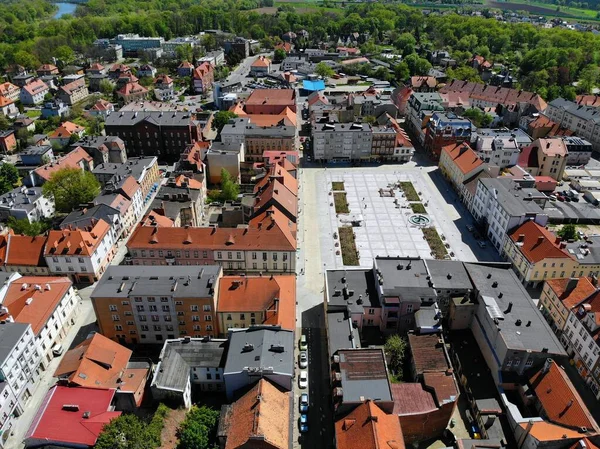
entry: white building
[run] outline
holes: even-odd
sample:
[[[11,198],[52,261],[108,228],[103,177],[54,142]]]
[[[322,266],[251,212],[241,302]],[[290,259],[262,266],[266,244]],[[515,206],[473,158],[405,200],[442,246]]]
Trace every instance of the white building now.
[[[600,352],[600,348],[595,338],[600,327],[597,320],[600,318],[600,294],[596,292],[569,311],[569,316],[567,320],[560,339],[567,351],[570,357],[574,359],[576,368],[592,390],[598,399],[600,396],[600,366],[598,366]]]
[[[49,92],[49,88],[42,80],[38,79],[22,87],[20,94],[20,100],[23,105],[34,105],[41,104],[44,100],[45,95]]]
[[[585,139],[591,143],[595,150],[600,150],[600,108],[578,105],[577,103],[560,98],[558,98],[549,103],[544,113],[549,119],[570,130],[576,133],[578,137]]]
[[[482,130],[477,130],[477,138],[473,149],[477,152],[484,162],[502,168],[513,166],[517,164],[521,146],[531,143],[532,139],[526,134],[520,130],[512,131]]]
[[[324,161],[336,160],[341,161],[359,160],[370,159],[372,146],[373,133],[370,125],[361,123],[321,123],[313,125],[312,131],[313,143],[313,154],[315,160]]]
[[[487,236],[499,253],[502,253],[507,233],[527,220],[532,219],[541,226],[545,226],[548,221],[548,216],[542,208],[548,198],[534,188],[524,187],[518,182],[511,179],[491,178],[479,179],[472,205],[474,219],[485,227]]]
[[[85,283],[93,283],[99,279],[114,256],[116,251],[113,236],[108,223],[101,219],[92,226],[82,229],[67,229],[50,231],[44,254],[46,262],[51,273],[68,276],[76,282]]]
[[[0,196],[0,219],[5,223],[9,216],[18,219],[25,219],[31,223],[38,221],[42,219],[52,217],[55,211],[55,205],[53,197],[45,197],[42,193],[42,187],[28,187],[22,186]]]
[[[27,323],[19,323],[4,321],[0,325],[0,375],[2,379],[0,386],[0,429],[2,433],[0,440],[0,447],[4,447],[12,428],[17,424],[17,419],[24,411],[30,398],[35,391],[40,372],[39,365],[41,354],[37,347],[31,325]]]
[[[32,375],[37,375],[36,370],[46,370],[53,357],[61,354],[63,349],[60,345],[70,329],[74,324],[79,300],[72,286],[72,282],[67,277],[57,277],[25,276],[11,281],[1,302],[2,305],[0,319],[4,321],[17,321],[21,323],[28,323],[36,340],[35,348],[39,351],[39,355],[32,354],[36,361]],[[7,379],[11,381],[11,374],[7,373]],[[22,301],[26,296],[25,307]]]

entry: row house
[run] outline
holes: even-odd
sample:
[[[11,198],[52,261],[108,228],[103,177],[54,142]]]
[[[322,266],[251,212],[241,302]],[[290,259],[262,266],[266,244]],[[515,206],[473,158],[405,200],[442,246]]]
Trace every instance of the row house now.
[[[103,335],[122,344],[153,343],[162,343],[180,336],[201,337],[217,337],[216,301],[219,291],[219,280],[222,275],[222,269],[219,265],[211,264],[200,266],[181,266],[174,272],[170,267],[124,266],[110,266],[95,288],[91,296],[100,331]]]
[[[14,100],[8,99],[4,97],[0,96],[0,113],[5,116],[13,116],[18,114],[18,108],[17,108]]]
[[[57,95],[59,99],[68,105],[73,105],[85,99],[89,96],[89,92],[85,82],[84,78],[80,78],[65,85],[60,87]]]
[[[162,227],[140,226],[136,229],[127,244],[130,256],[129,262],[134,265],[192,265],[221,264],[226,271],[251,272],[271,272],[294,273],[296,266],[296,242],[287,221],[270,217],[263,222],[246,227],[229,229],[225,228]]]
[[[212,65],[208,62],[204,62],[194,69],[192,75],[192,83],[194,92],[205,95],[211,89],[214,82],[214,69]]]
[[[548,215],[543,210],[547,197],[534,188],[513,179],[491,178],[480,178],[477,184],[471,207],[474,219],[483,226],[486,234],[498,252],[502,253],[508,232],[526,221],[532,220],[544,227],[548,221]]]
[[[95,283],[101,276],[116,253],[115,242],[109,224],[102,219],[92,220],[93,224],[83,229],[67,229],[50,231],[44,254],[45,259],[51,273],[58,273],[68,276],[78,283]]]
[[[562,98],[557,98],[549,103],[547,108],[544,112],[549,119],[563,127],[577,134],[577,136],[590,142],[597,152],[600,148],[600,109],[596,107],[582,105]]]
[[[0,318],[3,321],[29,324],[36,339],[35,348],[40,352],[39,365],[32,368],[36,376],[48,368],[55,355],[62,352],[60,345],[75,322],[79,300],[73,288],[72,282],[67,277],[33,276],[23,276],[10,282],[1,301]],[[6,375],[9,382],[16,373],[12,371]]]
[[[53,197],[47,197],[43,195],[41,187],[31,187],[21,186],[0,196],[0,220],[6,222],[10,216],[18,220],[24,219],[31,223],[52,217],[55,211],[55,205]]]
[[[85,229],[91,227],[100,220],[102,220],[109,224],[109,231],[112,235],[111,240],[116,243],[124,231],[124,226],[121,220],[122,217],[120,211],[106,204],[93,205],[88,203],[87,207],[72,212],[66,216],[60,224],[60,229]]]
[[[424,145],[426,132],[429,120],[435,112],[443,112],[445,109],[442,104],[442,98],[439,93],[433,92],[428,93],[424,92],[413,92],[409,98],[405,108],[406,112],[406,119],[409,129],[417,139],[419,145]]]
[[[144,203],[151,197],[153,192],[158,188],[158,182],[161,176],[158,167],[158,159],[154,156],[148,157],[130,158],[123,163],[104,163],[94,168],[93,173],[102,186],[106,190],[123,190],[123,194],[131,200],[132,194],[129,187],[133,187],[133,185],[124,187],[124,183],[130,183],[130,181],[125,181],[131,176],[139,186]]]
[[[488,130],[478,129],[476,133],[477,137],[473,148],[484,162],[503,168],[510,167],[516,165],[520,154],[521,147],[528,144],[532,141],[530,137],[521,130],[506,131],[498,130]]]
[[[82,138],[86,132],[85,127],[69,121],[66,121],[61,124],[49,137],[50,142],[54,148],[64,148],[71,143],[74,139],[78,140]]]
[[[535,140],[529,145],[522,148],[517,163],[530,174],[533,176],[543,176],[550,177],[557,181],[561,181],[567,164],[568,149],[562,138],[541,138]]]
[[[532,221],[528,221],[511,231],[506,240],[504,247],[504,255],[511,262],[520,280],[528,287],[537,286],[544,280],[570,278],[588,276],[597,276],[600,272],[600,259],[599,255],[600,241],[597,237],[587,237],[581,242],[571,242],[565,241],[548,230]]]
[[[115,136],[104,136],[86,136],[72,145],[72,148],[81,147],[94,159],[94,165],[97,166],[103,163],[113,163],[120,164],[127,162],[127,155],[124,142],[119,138]]]
[[[390,119],[390,126],[372,126],[372,139],[371,158],[396,162],[409,162],[414,152],[414,148],[409,138],[394,119]]]
[[[185,147],[201,138],[202,129],[200,124],[196,122],[194,113],[182,111],[121,111],[108,115],[105,122],[105,134],[120,137],[125,143],[129,156],[155,156],[161,159],[176,161]]]
[[[600,362],[599,364],[600,349],[597,339],[597,335],[600,328],[600,293],[596,291],[569,310],[568,318],[564,327],[561,340],[565,346],[570,358],[574,359],[576,368],[581,376],[586,382],[596,397],[596,399],[600,399]]]
[[[466,142],[443,146],[439,163],[439,167],[441,172],[450,182],[453,187],[458,193],[461,200],[465,195],[466,187],[466,183],[475,176],[479,172],[484,169],[484,163]]]
[[[370,125],[361,123],[342,124],[338,123],[322,123],[313,125],[312,132],[313,152],[315,160],[320,161],[329,161],[333,160],[344,161],[351,161],[370,159],[373,142],[373,133]]]
[[[251,326],[266,325],[281,326],[282,329],[295,330],[296,326],[296,315],[295,311],[296,299],[296,279],[294,275],[274,275],[270,276],[223,276],[219,281],[218,297],[216,308],[219,334],[224,337],[231,328],[245,328]]]
[[[123,103],[128,104],[126,103],[137,102],[143,100],[147,97],[149,93],[148,89],[137,82],[128,82],[121,87],[117,90],[116,94],[119,100]]]
[[[19,273],[28,275],[45,276],[49,274],[48,268],[44,256],[44,250],[47,241],[47,237],[42,235],[33,237],[22,235],[15,235],[10,231],[5,235],[0,236],[0,271],[4,271],[10,273]]]
[[[448,113],[434,112],[428,122],[423,143],[426,150],[434,160],[439,160],[441,155],[441,151],[444,146],[466,142],[470,142],[472,127],[471,122],[452,113]]]
[[[18,417],[23,414],[35,389],[36,382],[40,375],[39,367],[41,355],[30,323],[4,321],[0,324],[0,338],[2,342],[2,350],[0,354],[0,375],[2,379],[0,390],[0,430],[2,434],[0,441],[0,447],[5,447],[8,438],[18,423]]]

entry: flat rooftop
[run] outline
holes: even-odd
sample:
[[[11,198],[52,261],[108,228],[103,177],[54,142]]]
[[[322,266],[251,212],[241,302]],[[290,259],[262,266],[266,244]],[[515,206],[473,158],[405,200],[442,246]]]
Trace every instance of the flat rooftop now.
[[[372,269],[348,269],[344,270],[328,270],[326,275],[327,279],[328,308],[344,308],[348,307],[352,313],[359,313],[363,311],[365,306],[380,307],[380,302],[376,287],[375,277]]]
[[[370,349],[338,350],[339,360],[339,371],[341,375],[341,386],[343,390],[343,402],[364,402],[365,399],[372,399],[376,401],[391,401],[393,400],[384,357],[383,350],[378,348],[374,349]]]

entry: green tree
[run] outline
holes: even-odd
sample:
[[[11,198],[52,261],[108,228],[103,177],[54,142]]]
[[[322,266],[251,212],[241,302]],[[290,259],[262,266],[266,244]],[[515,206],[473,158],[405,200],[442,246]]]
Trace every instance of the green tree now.
[[[13,216],[9,217],[7,222],[9,227],[16,233],[14,234],[20,234],[30,236],[35,236],[40,235],[46,232],[51,226],[51,222],[48,220],[35,221],[31,223],[26,219],[17,219]]]
[[[468,118],[478,127],[486,127],[490,125],[493,119],[491,115],[484,113],[480,108],[473,107],[465,111],[463,115]]]
[[[406,340],[398,335],[391,335],[387,340],[385,344],[384,349],[389,361],[389,365],[394,375],[398,379],[402,379],[403,373],[403,367],[405,354],[407,345]]]
[[[64,168],[53,173],[48,181],[43,185],[42,190],[45,197],[53,197],[55,202],[57,211],[65,213],[69,213],[75,209],[80,204],[91,202],[100,192],[100,184],[91,172],[82,170],[77,168]]]
[[[132,414],[122,415],[115,419],[105,426],[100,434],[94,447],[96,449],[155,449],[151,440],[147,438],[146,432],[145,423],[136,416]]]
[[[223,169],[221,171],[221,199],[224,201],[232,201],[237,199],[239,192],[239,186],[232,178],[230,173],[227,170]]]
[[[178,449],[207,449],[214,440],[219,416],[219,412],[204,406],[201,407],[193,406],[188,413],[178,432],[179,442]]]
[[[590,93],[594,87],[596,87],[600,78],[600,70],[597,65],[590,64],[581,70],[579,78],[578,89],[583,93]]]
[[[75,60],[75,53],[72,48],[66,45],[62,45],[57,47],[54,53],[56,58],[61,61],[63,65],[67,65],[71,63]]]
[[[407,56],[404,60],[408,67],[411,76],[420,75],[420,76],[427,75],[429,71],[432,67],[431,63],[425,59],[420,57],[414,53]]]
[[[478,71],[474,68],[467,66],[464,66],[454,69],[451,68],[447,69],[447,75],[449,79],[456,79],[466,81],[477,82],[481,82]]]
[[[176,56],[178,61],[193,61],[193,50],[190,44],[183,44],[185,45],[180,45],[176,47]]]
[[[11,124],[11,123],[9,120],[5,115],[1,114],[0,115],[0,131],[8,130],[10,128]]]
[[[224,126],[226,124],[232,119],[237,117],[237,115],[230,111],[218,111],[214,116],[212,124],[212,128],[216,130],[220,133]]]
[[[405,62],[401,62],[395,66],[394,69],[394,73],[397,81],[402,82],[406,80],[410,77],[410,71],[408,66]]]
[[[284,60],[286,58],[287,54],[284,49],[276,49],[274,52],[274,61],[276,62],[280,62]]]
[[[575,225],[571,224],[565,224],[556,234],[564,240],[577,240],[578,238],[577,229]]]
[[[0,177],[8,182],[12,185],[17,184],[19,180],[19,176],[17,168],[13,165],[8,163],[4,163],[0,168]]]
[[[315,73],[320,76],[324,78],[332,77],[335,73],[335,72],[329,65],[324,62],[320,62],[316,65],[315,69]]]
[[[115,87],[113,83],[106,79],[102,80],[101,79],[99,86],[100,92],[104,95],[109,97],[112,96]]]

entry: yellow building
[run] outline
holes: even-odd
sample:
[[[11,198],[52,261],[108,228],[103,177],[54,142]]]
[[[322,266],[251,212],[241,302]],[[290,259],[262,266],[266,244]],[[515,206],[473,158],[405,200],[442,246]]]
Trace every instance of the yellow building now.
[[[569,311],[574,308],[583,300],[596,291],[596,289],[590,280],[585,276],[580,278],[555,279],[545,282],[540,298],[542,312],[550,321],[551,326],[555,332],[559,333],[563,331],[567,322]]]

